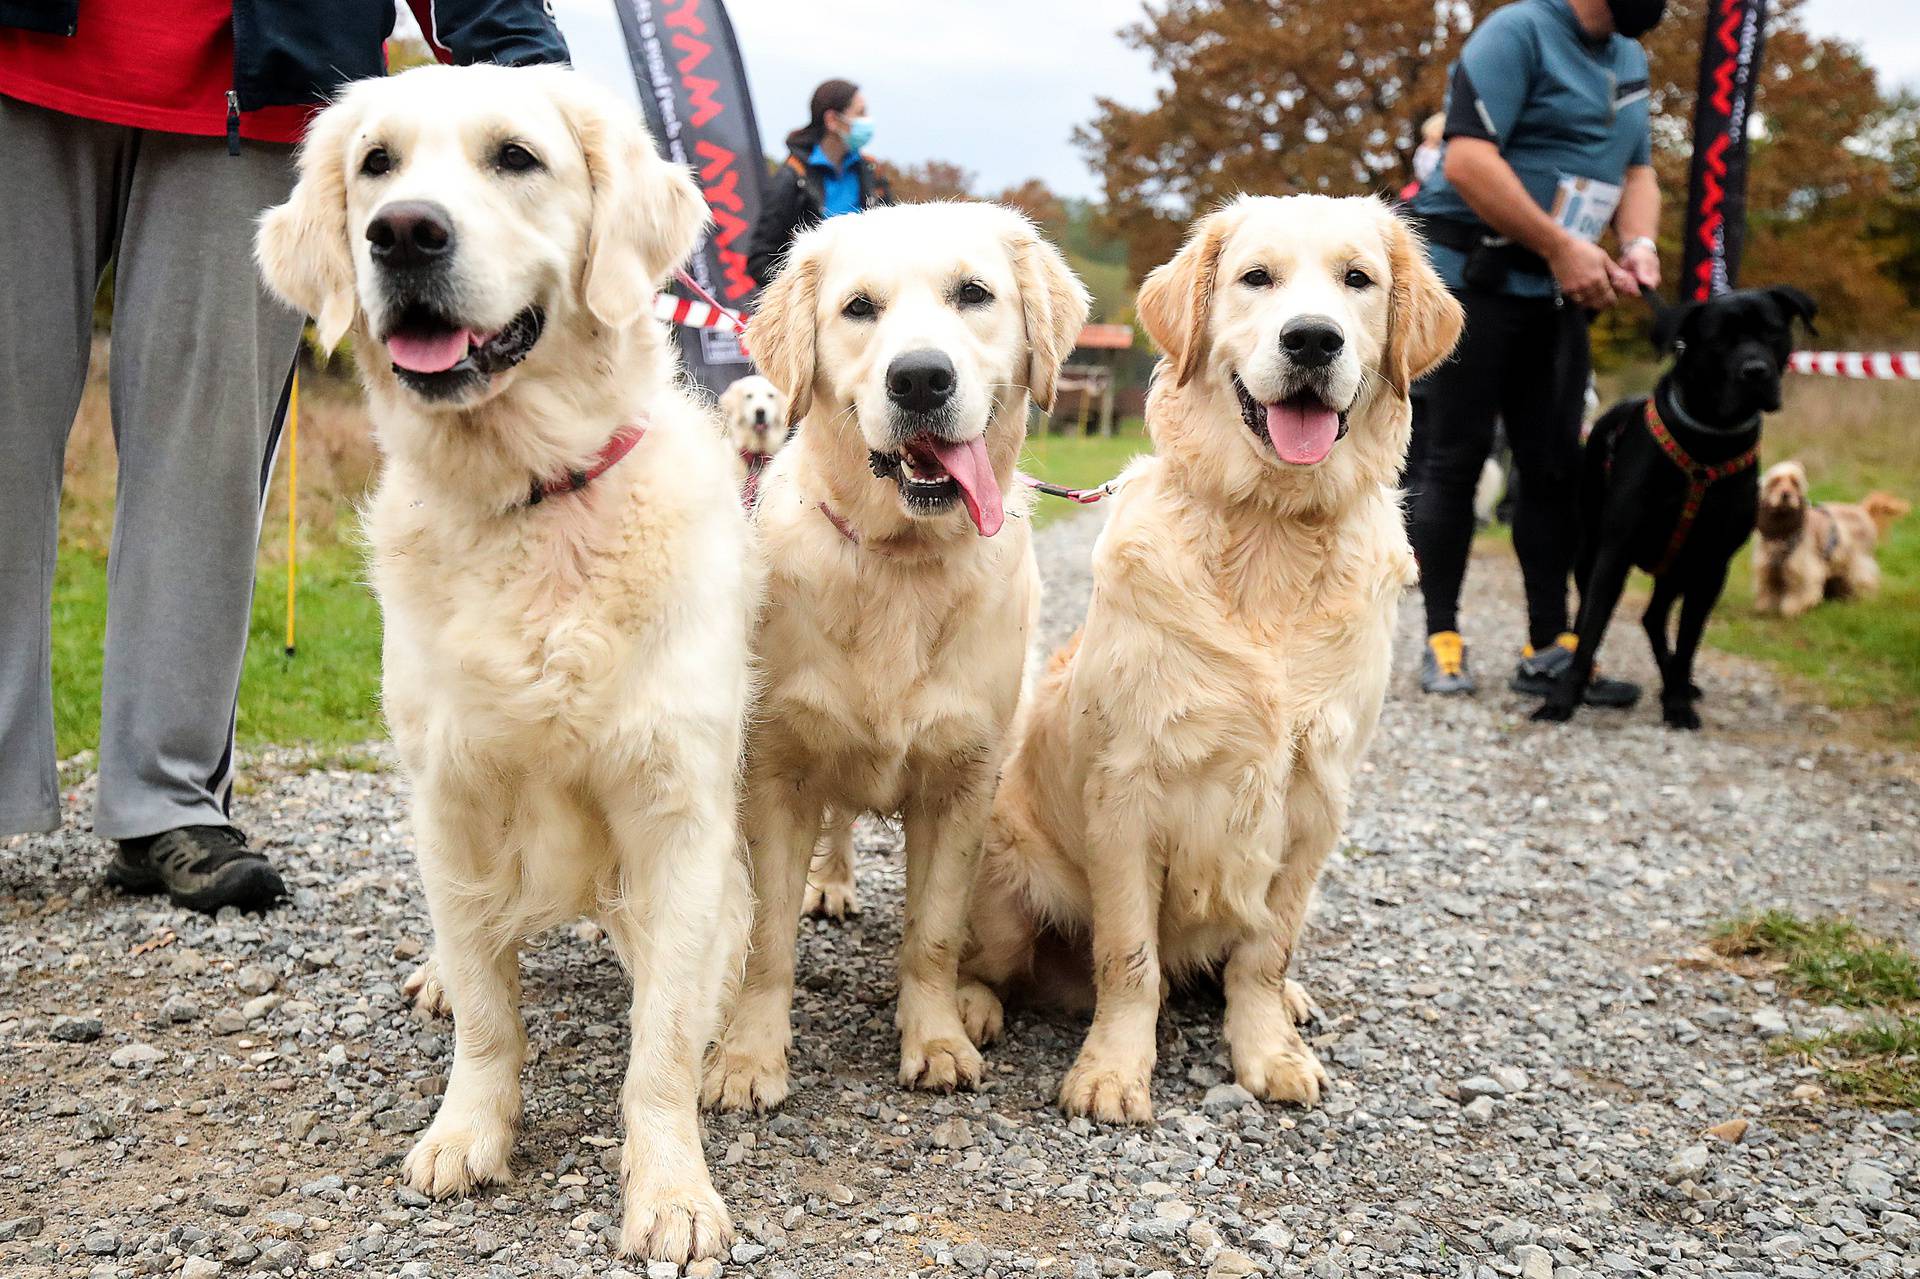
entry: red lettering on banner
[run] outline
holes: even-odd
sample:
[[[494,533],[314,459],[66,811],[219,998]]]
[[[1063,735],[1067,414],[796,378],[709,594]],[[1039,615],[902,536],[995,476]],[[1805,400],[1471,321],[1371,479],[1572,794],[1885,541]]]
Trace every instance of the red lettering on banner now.
[[[702,139],[695,143],[695,155],[700,162],[699,175],[704,182],[710,182],[735,164],[736,156],[734,152],[708,140]]]
[[[720,181],[705,186],[704,193],[709,206],[717,210],[723,208],[737,213],[744,209],[744,202],[738,190],[738,171],[728,170]]]
[[[666,27],[689,30],[694,35],[704,34],[706,27],[698,15],[700,0],[685,0],[678,7],[670,11],[664,20]]]
[[[1741,22],[1740,6],[1741,0],[1724,0],[1722,8],[1725,16],[1717,34],[1721,47],[1729,56],[1715,71],[1716,89],[1712,99],[1714,106],[1724,116],[1731,117],[1733,110],[1732,96],[1734,75],[1737,69],[1739,46],[1736,34]]]
[[[682,34],[677,34],[672,37],[671,44],[686,55],[675,65],[683,76],[691,72],[704,62],[712,50],[711,44]]]
[[[715,116],[723,112],[724,108],[713,96],[719,85],[718,81],[689,75],[682,81],[687,91],[691,125],[695,128],[702,127]]]

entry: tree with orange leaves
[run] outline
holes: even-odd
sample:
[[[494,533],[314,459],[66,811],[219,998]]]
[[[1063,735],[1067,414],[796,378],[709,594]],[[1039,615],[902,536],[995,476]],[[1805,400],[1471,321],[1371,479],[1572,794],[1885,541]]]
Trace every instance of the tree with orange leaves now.
[[[1338,6],[1298,0],[1148,0],[1143,17],[1122,32],[1169,80],[1152,106],[1139,111],[1106,99],[1076,137],[1104,183],[1107,226],[1128,245],[1135,277],[1170,257],[1195,214],[1240,192],[1388,193],[1409,179],[1419,121],[1443,102],[1447,71],[1474,22],[1498,6],[1478,0],[1429,6],[1416,0],[1348,0]],[[1883,326],[1908,305],[1892,274],[1898,245],[1872,233],[1889,198],[1891,165],[1859,142],[1886,107],[1860,52],[1840,41],[1809,35],[1800,21],[1801,0],[1776,0],[1756,107],[1764,129],[1752,147],[1743,283],[1794,282],[1814,294],[1834,329]],[[1669,278],[1677,271],[1705,0],[1671,0],[1665,21],[1645,40],[1652,72],[1655,160],[1665,198],[1661,247]],[[1607,327],[1636,327],[1642,318],[1623,308]]]

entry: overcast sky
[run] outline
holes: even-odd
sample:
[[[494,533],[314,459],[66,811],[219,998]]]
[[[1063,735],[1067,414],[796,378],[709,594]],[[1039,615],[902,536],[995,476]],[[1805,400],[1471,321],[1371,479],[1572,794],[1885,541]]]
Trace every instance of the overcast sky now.
[[[1096,181],[1070,137],[1075,126],[1092,119],[1098,95],[1141,107],[1152,101],[1157,81],[1144,55],[1123,43],[1117,33],[1142,11],[1136,0],[728,0],[768,155],[781,154],[783,134],[804,122],[810,90],[823,78],[846,77],[864,86],[876,124],[872,153],[905,166],[936,158],[957,162],[978,174],[981,190],[991,193],[1036,175],[1065,195],[1096,196]],[[1804,12],[1810,30],[1847,39],[1862,47],[1884,80],[1920,88],[1920,24],[1913,22],[1917,0],[1807,0]],[[573,33],[575,61],[597,74],[620,76],[617,26],[605,40],[580,35],[580,13],[611,24],[607,0],[556,0],[561,21]]]

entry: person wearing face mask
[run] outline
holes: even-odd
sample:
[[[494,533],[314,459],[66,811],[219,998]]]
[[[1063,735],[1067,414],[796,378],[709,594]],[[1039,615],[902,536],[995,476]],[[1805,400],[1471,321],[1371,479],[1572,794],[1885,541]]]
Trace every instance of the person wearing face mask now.
[[[748,247],[748,273],[764,288],[778,271],[788,247],[798,232],[827,218],[893,202],[885,179],[863,154],[875,127],[862,91],[851,81],[835,79],[822,82],[811,95],[809,123],[787,135],[788,156],[774,173]]]
[[[1666,0],[1520,0],[1492,13],[1469,37],[1449,77],[1442,160],[1407,208],[1426,235],[1435,267],[1466,310],[1466,330],[1453,358],[1416,387],[1416,427],[1425,455],[1412,487],[1410,534],[1419,563],[1428,634],[1420,687],[1437,695],[1475,692],[1456,615],[1474,530],[1474,491],[1500,419],[1505,425],[1519,481],[1512,536],[1525,581],[1529,635],[1509,687],[1543,697],[1572,659],[1567,586],[1579,537],[1577,493],[1582,405],[1590,367],[1590,316],[1660,283],[1655,241],[1660,201],[1651,159],[1648,64],[1638,40],[1662,18]],[[1590,704],[1630,707],[1641,691],[1631,683],[1597,676],[1585,692]]]

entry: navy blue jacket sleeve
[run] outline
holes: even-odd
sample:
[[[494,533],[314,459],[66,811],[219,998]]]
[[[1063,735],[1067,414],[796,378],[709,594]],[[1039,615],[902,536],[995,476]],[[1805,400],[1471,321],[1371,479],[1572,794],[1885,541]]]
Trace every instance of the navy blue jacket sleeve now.
[[[564,38],[542,0],[409,0],[423,32],[438,56],[458,64],[489,63],[511,66],[567,62],[570,58]]]

